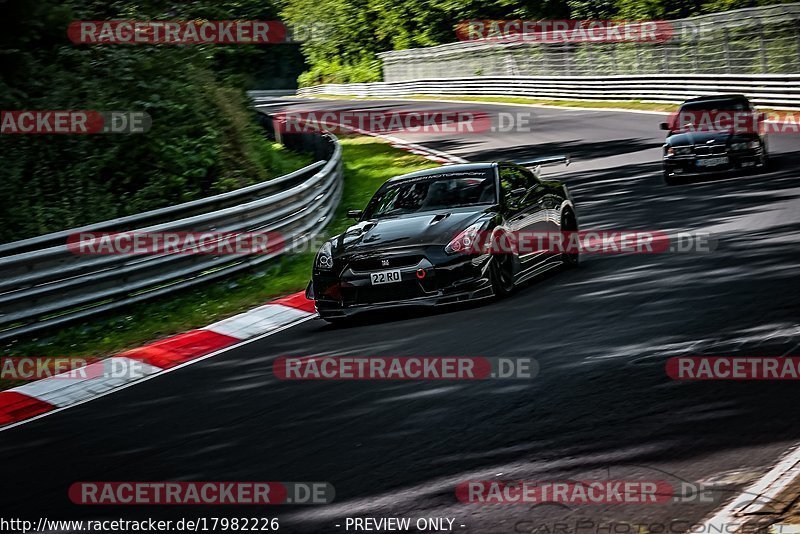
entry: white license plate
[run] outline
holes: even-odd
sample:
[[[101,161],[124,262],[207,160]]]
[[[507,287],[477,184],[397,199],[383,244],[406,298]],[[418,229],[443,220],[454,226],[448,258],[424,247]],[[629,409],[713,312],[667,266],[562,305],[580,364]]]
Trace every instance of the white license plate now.
[[[401,281],[401,270],[391,270],[389,271],[385,271],[370,273],[371,284],[374,285],[399,282]]]
[[[728,157],[718,157],[714,158],[703,159],[697,160],[697,166],[704,167],[709,167],[713,166],[726,165],[729,161]]]

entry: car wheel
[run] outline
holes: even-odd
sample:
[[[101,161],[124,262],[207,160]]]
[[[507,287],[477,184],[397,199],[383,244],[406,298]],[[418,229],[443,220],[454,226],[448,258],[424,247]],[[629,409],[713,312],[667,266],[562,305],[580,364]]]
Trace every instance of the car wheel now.
[[[561,229],[562,233],[567,232],[577,232],[578,228],[577,221],[572,211],[566,210],[562,215]],[[579,251],[571,252],[564,251],[566,252],[562,252],[562,261],[565,266],[570,267],[576,267],[579,265],[580,257]]]
[[[664,170],[663,173],[664,182],[668,185],[672,186],[677,184],[678,180],[675,176],[671,176],[668,172],[669,171]]]
[[[328,323],[334,326],[346,326],[349,322],[349,318],[345,317],[329,317],[321,316],[322,319]]]
[[[496,296],[501,298],[511,294],[514,289],[514,282],[512,266],[513,257],[508,254],[499,254],[493,256],[490,260],[490,277],[492,287]]]
[[[760,164],[761,162],[761,169],[765,172],[770,171],[770,159],[765,144],[762,143],[761,147],[762,149],[762,154]]]

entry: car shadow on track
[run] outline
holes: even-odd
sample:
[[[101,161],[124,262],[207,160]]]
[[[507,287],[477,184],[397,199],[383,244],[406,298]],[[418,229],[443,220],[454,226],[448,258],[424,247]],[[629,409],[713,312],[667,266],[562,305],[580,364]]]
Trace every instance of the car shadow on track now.
[[[530,143],[517,146],[478,149],[470,148],[469,161],[522,161],[539,157],[568,154],[575,160],[585,160],[597,158],[630,154],[662,146],[663,143],[651,139],[633,138],[626,138],[593,142],[589,142],[579,139],[568,141],[536,143],[533,147]],[[441,151],[450,153],[470,147],[474,144],[468,140],[458,139],[436,139],[424,142],[425,146]]]

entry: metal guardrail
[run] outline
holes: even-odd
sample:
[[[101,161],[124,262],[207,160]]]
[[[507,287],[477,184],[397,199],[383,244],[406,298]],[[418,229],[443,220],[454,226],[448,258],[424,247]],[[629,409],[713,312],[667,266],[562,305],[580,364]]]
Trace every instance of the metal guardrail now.
[[[451,43],[429,47],[385,52],[378,55],[383,62],[383,80],[390,82],[459,76],[478,76],[493,77],[507,75],[533,76],[537,75],[550,76],[555,74],[570,76],[655,74],[777,74],[800,73],[800,2],[742,9],[668,21],[675,30],[669,40],[662,43],[625,42],[615,43],[572,43],[496,42],[481,40]]]
[[[351,95],[359,97],[403,97],[422,94],[431,95],[519,96],[542,99],[605,100],[639,100],[647,102],[679,103],[688,98],[723,93],[743,93],[758,106],[780,108],[800,108],[800,74],[774,75],[685,75],[578,76],[504,76],[426,79],[413,81],[342,84],[329,84],[299,89],[298,94],[302,96],[312,96],[318,94]]]
[[[230,233],[253,232],[278,232],[285,241],[295,246],[312,240],[332,217],[342,192],[342,150],[335,136],[329,134],[295,133],[282,136],[281,142],[290,149],[310,152],[320,161],[281,177],[218,195],[143,213],[0,245],[0,340],[6,340],[104,313],[118,308],[221,278],[261,264],[283,253],[285,249],[252,255],[167,254],[90,256],[76,254],[67,245],[68,236],[82,232],[213,232]],[[272,120],[263,115],[262,124],[274,135]]]

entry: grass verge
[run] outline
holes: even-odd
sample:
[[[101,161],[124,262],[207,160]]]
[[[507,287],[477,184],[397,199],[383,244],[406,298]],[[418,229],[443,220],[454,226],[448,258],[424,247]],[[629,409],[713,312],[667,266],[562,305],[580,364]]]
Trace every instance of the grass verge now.
[[[316,250],[283,256],[264,269],[235,277],[170,297],[132,306],[124,312],[113,316],[67,327],[45,337],[15,342],[7,346],[3,352],[9,356],[88,356],[102,358],[176,333],[203,326],[262,304],[272,298],[305,289],[310,276],[310,269]],[[346,210],[364,207],[374,192],[386,180],[397,175],[436,166],[434,162],[392,147],[382,140],[372,137],[357,136],[342,138],[345,177],[343,195],[334,218],[324,232],[328,237],[339,233],[349,226],[350,220],[346,218]],[[0,380],[0,390],[19,384],[6,380]]]
[[[581,108],[641,111],[648,111],[668,113],[677,112],[679,104],[648,102],[638,100],[616,101],[591,101],[562,99],[540,99],[525,97],[499,96],[442,95],[426,94],[418,94],[405,97],[360,97],[353,95],[343,95],[319,94],[309,98],[337,100],[415,100],[428,101],[435,100],[515,104],[572,108]],[[756,106],[757,110],[769,113],[774,112],[781,112],[782,108],[772,108]]]
[[[588,101],[580,100],[540,99],[525,97],[501,96],[440,95],[424,94],[418,94],[405,97],[357,97],[353,95],[342,95],[320,94],[309,98],[314,98],[338,100],[349,100],[353,99],[366,100],[394,100],[398,99],[415,100],[436,100],[459,101],[538,105],[564,107],[575,107],[605,109],[611,108],[644,111],[673,112],[677,110],[677,104],[643,102],[638,100],[622,101]]]

